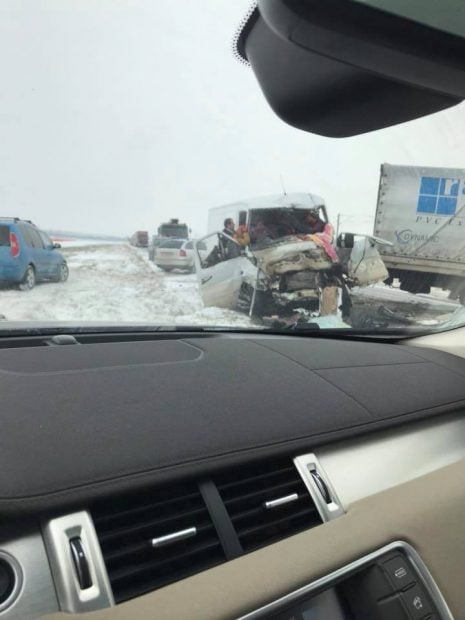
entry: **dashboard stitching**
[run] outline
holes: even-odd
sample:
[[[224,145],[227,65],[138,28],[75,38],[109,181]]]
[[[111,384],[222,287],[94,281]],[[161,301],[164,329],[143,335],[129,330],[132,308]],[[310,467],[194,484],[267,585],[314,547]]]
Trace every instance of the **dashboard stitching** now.
[[[429,359],[429,358],[424,356],[419,353],[415,352],[416,353],[411,353],[416,356],[420,359],[427,363],[431,363],[437,365],[438,367],[446,369],[452,372],[456,375],[463,379],[465,374],[465,368],[463,372],[459,370],[446,365],[447,364],[439,363],[438,361]]]
[[[314,369],[312,369],[282,352],[278,351],[256,341],[251,341],[256,345],[278,354],[287,359],[293,363],[316,375],[322,380],[333,387],[335,389],[344,394],[348,398],[355,403],[360,407],[373,419],[374,417],[372,413],[366,406],[361,403],[355,398],[344,390],[339,386],[335,384],[326,378],[320,375],[318,371]]]

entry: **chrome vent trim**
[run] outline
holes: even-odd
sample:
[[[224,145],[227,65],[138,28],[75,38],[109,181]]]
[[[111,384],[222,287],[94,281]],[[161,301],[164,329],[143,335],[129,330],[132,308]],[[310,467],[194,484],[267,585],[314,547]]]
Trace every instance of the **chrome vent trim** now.
[[[291,458],[279,458],[273,460],[254,462],[235,468],[229,469],[213,477],[214,481],[245,553],[258,549],[315,526],[320,525],[322,521],[318,510]]]
[[[15,557],[1,549],[0,554],[0,560],[2,560],[8,564],[13,574],[14,584],[12,590],[8,596],[0,605],[0,613],[11,607],[18,597],[23,585],[23,572],[19,563]]]
[[[345,511],[329,479],[320,464],[315,454],[309,453],[295,458],[294,463],[314,501],[323,521],[326,522],[338,517],[345,513]],[[327,493],[330,498],[325,498]]]
[[[225,556],[221,542],[210,514],[196,482],[184,482],[160,487],[152,487],[115,496],[109,501],[98,501],[90,508],[116,603],[128,600],[190,576],[224,562]]]
[[[113,595],[99,543],[91,516],[87,511],[81,511],[50,520],[42,525],[43,534],[57,593],[60,609],[65,612],[72,613],[80,613],[98,610],[114,605]],[[76,537],[80,538],[87,557],[92,583],[91,587],[82,590],[79,584],[71,552],[70,541]]]
[[[0,618],[11,620],[33,620],[59,612],[56,590],[53,583],[49,560],[47,556],[43,539],[40,531],[34,522],[24,527],[25,523],[21,521],[15,526],[9,526],[5,524],[2,528],[2,535],[8,538],[0,543],[0,555],[14,566],[14,571],[19,577],[19,581],[7,604],[2,605],[0,612]]]

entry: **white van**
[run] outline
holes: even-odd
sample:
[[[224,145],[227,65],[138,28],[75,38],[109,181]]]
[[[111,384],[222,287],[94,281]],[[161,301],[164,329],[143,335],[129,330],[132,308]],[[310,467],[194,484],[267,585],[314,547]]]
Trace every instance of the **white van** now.
[[[337,292],[345,291],[347,300],[349,286],[370,284],[385,279],[388,274],[377,252],[375,239],[363,237],[355,241],[352,235],[347,247],[328,253],[319,235],[309,236],[298,232],[305,229],[304,220],[310,211],[316,211],[323,223],[329,223],[323,198],[312,194],[297,193],[284,195],[263,197],[241,201],[210,209],[208,223],[209,234],[200,240],[207,246],[206,258],[195,251],[196,269],[201,296],[205,305],[236,309],[260,316],[271,315],[291,315],[297,312],[308,316],[337,313],[339,302]],[[249,241],[242,245],[224,231],[225,219],[234,219],[235,227],[242,226],[248,231]]]

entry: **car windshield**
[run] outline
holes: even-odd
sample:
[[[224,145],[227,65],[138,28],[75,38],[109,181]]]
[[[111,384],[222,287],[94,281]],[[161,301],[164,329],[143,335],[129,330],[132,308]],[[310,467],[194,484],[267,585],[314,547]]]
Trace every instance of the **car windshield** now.
[[[231,51],[231,43],[251,1],[219,2],[215,0],[153,0],[82,2],[75,0],[7,0],[0,6],[0,58],[2,79],[0,105],[0,328],[4,331],[23,325],[142,325],[162,329],[176,325],[245,330],[293,328],[355,330],[373,334],[391,332],[424,333],[465,325],[465,109],[463,104],[412,121],[349,138],[335,139],[304,132],[283,123],[271,110],[251,69]],[[163,251],[180,249],[168,260]]]
[[[168,240],[170,241],[165,241],[160,244],[159,249],[168,249],[181,248],[185,242],[184,240]]]

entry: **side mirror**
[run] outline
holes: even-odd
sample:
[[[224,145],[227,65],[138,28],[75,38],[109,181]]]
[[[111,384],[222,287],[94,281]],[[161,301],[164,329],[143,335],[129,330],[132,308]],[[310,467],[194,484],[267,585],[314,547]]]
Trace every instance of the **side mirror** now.
[[[374,244],[382,246],[394,247],[394,243],[388,240],[379,237],[373,236],[370,237]]]
[[[337,248],[343,248],[350,249],[354,248],[354,241],[355,235],[352,233],[342,233],[338,236],[336,244],[337,243]]]
[[[52,248],[53,249],[61,249],[61,247],[62,247],[60,243],[53,243]]]

